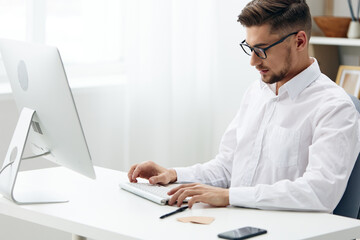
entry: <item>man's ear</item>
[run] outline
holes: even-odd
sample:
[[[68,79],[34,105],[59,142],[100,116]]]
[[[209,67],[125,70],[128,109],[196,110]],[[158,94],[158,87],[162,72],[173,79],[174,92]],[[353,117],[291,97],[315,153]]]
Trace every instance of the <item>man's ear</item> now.
[[[299,31],[296,35],[296,47],[298,51],[303,51],[304,49],[306,50],[308,43],[307,35],[306,35],[305,31]]]

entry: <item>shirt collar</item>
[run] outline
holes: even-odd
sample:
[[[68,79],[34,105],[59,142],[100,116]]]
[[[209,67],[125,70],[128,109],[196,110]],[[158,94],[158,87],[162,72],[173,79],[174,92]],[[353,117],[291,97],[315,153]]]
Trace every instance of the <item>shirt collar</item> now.
[[[289,81],[284,84],[279,90],[279,93],[283,91],[287,91],[291,100],[293,100],[307,87],[318,78],[321,74],[321,73],[317,60],[314,58],[312,58],[314,61],[311,65],[297,75]],[[283,88],[283,90],[280,89]]]
[[[311,58],[313,59],[313,63],[311,65],[280,87],[279,91],[279,95],[285,92],[288,92],[289,97],[293,100],[307,87],[318,78],[321,74],[321,72],[317,61],[315,58]],[[261,79],[261,85],[260,83],[261,88],[267,86],[271,89],[273,89],[271,85],[264,83]],[[274,85],[275,87],[275,84],[271,84]]]

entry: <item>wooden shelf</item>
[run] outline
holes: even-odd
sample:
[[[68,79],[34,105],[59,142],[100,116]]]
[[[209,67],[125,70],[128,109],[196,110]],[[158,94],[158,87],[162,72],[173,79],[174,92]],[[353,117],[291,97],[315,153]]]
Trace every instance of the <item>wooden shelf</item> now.
[[[310,39],[310,44],[317,45],[325,45],[344,46],[351,46],[360,47],[360,39],[354,39],[342,38],[328,37],[324,37],[312,36]]]

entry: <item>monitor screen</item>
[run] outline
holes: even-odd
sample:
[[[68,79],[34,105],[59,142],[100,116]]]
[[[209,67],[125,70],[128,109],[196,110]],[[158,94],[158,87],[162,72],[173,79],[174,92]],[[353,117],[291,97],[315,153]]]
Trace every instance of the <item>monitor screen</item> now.
[[[26,116],[31,119],[29,125],[29,131],[31,134],[26,133],[26,145],[36,156],[44,155],[44,158],[91,178],[95,178],[95,174],[89,150],[85,138],[81,124],[58,49],[55,47],[32,43],[1,39],[0,42],[0,51],[12,90],[15,101],[19,111],[21,112],[18,125],[26,125]],[[15,159],[14,154],[22,155],[22,150],[18,152],[19,148],[16,143],[12,148],[10,143],[8,162],[3,164],[10,164]],[[27,113],[28,110],[33,111],[33,114]],[[13,141],[17,139],[14,132]],[[17,126],[17,130],[22,126]]]

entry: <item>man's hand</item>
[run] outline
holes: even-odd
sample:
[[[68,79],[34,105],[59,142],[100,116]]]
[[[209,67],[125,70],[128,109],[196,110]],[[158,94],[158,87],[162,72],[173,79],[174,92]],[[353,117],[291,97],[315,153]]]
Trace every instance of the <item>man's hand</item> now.
[[[137,182],[137,177],[148,179],[150,184],[166,184],[174,182],[177,180],[177,175],[175,170],[173,169],[167,169],[158,165],[155,163],[151,161],[147,161],[142,163],[133,165],[130,169],[128,173],[128,177],[130,182]]]
[[[220,207],[224,207],[229,205],[229,189],[220,188],[202,184],[196,183],[190,184],[184,184],[177,187],[168,192],[169,195],[173,195],[169,201],[169,205],[173,205],[177,200],[177,206],[181,206],[182,202],[188,197],[192,198],[187,202],[190,209],[193,205],[193,203],[200,202],[206,203],[210,205]]]

